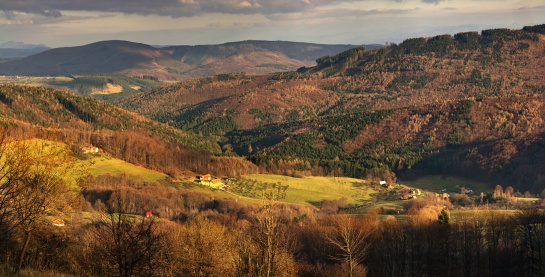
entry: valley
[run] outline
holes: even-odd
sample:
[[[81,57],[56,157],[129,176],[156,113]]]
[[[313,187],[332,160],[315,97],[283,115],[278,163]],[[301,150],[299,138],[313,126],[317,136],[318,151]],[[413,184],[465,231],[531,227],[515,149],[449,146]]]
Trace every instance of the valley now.
[[[40,270],[70,276],[442,276],[446,271],[455,276],[541,276],[545,271],[544,202],[545,106],[545,24],[516,30],[495,29],[411,39],[374,49],[359,46],[255,41],[196,47],[182,46],[158,47],[121,41],[100,42],[80,47],[49,50],[25,59],[0,63],[0,81],[0,242],[0,275],[36,276]]]

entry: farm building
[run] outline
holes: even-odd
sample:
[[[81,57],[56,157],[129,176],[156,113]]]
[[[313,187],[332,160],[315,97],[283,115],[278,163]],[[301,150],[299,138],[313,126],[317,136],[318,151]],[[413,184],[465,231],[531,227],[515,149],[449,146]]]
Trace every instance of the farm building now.
[[[209,174],[205,174],[207,175],[203,175],[201,181],[204,182],[211,182],[212,180],[212,176]]]
[[[89,147],[84,147],[80,150],[82,150],[84,154],[97,153],[99,152],[99,148],[98,147],[94,147],[93,146]]]
[[[64,220],[60,219],[54,219],[51,221],[52,225],[59,227],[63,227],[65,224]]]

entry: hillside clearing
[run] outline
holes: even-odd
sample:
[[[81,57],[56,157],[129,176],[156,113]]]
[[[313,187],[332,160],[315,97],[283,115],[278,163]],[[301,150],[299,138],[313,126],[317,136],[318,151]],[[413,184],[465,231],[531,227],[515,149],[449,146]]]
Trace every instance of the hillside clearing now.
[[[375,192],[368,181],[354,178],[342,177],[316,177],[316,176],[300,178],[279,175],[259,174],[244,175],[243,178],[266,183],[279,183],[290,186],[286,193],[286,198],[280,201],[285,202],[299,204],[310,204],[315,206],[319,205],[322,200],[333,200],[346,199],[346,204],[362,204],[363,202],[371,199],[370,194]]]
[[[103,95],[114,94],[123,92],[123,87],[119,85],[115,85],[110,83],[107,83],[105,87],[101,88],[97,88],[93,89],[91,95]]]
[[[24,141],[31,152],[35,156],[42,159],[47,158],[56,163],[56,170],[65,171],[67,183],[71,186],[77,186],[77,181],[88,176],[99,176],[108,174],[112,175],[125,174],[129,176],[136,182],[158,182],[166,179],[168,175],[132,164],[116,158],[113,158],[106,153],[96,154],[88,154],[85,159],[75,159],[72,153],[67,145],[63,143],[39,139],[33,139]]]
[[[166,179],[167,175],[159,172],[147,169],[143,167],[132,164],[119,159],[113,158],[106,154],[102,154],[95,156],[89,156],[89,158],[85,160],[78,160],[77,163],[81,166],[85,166],[90,176],[99,176],[108,174],[112,175],[125,174],[131,176],[132,181],[151,182],[158,182]]]

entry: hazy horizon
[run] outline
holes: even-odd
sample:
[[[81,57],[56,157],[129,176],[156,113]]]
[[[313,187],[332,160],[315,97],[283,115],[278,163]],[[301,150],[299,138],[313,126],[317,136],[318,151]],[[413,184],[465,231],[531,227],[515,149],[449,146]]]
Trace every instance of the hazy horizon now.
[[[50,47],[77,46],[105,40],[124,40],[154,45],[196,45],[217,44],[247,40],[289,41],[328,44],[367,44],[391,42],[398,43],[407,38],[498,28],[520,29],[524,26],[545,23],[545,6],[542,1],[530,0],[324,0],[230,0],[220,1],[207,0],[113,1],[99,0],[91,2],[64,0],[20,0],[0,2],[0,32],[2,36],[0,43],[16,41],[32,44],[44,44]]]

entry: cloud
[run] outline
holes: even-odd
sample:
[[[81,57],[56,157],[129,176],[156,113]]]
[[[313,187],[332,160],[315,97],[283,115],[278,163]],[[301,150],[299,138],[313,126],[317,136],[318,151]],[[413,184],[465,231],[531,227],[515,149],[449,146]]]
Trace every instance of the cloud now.
[[[15,1],[0,1],[0,10],[7,11],[15,11],[41,15],[49,17],[58,17],[62,16],[61,11],[83,11],[116,12],[129,14],[150,15],[159,15],[175,17],[179,17],[190,16],[207,13],[252,14],[258,13],[263,14],[288,13],[300,12],[315,9],[316,7],[340,3],[360,1],[366,0],[220,0],[131,0],[118,0],[114,1],[108,0],[76,1],[72,0],[19,0]],[[394,0],[398,2],[402,0]]]
[[[418,8],[412,8],[408,9],[374,9],[370,10],[354,9],[336,9],[328,10],[317,12],[301,14],[302,13],[294,14],[276,14],[268,15],[267,18],[274,20],[281,21],[299,20],[322,19],[330,18],[339,19],[358,18],[362,18],[379,15],[392,16],[411,13],[421,10]]]
[[[0,25],[28,25],[33,23],[32,19],[28,16],[21,15],[21,14],[16,12],[10,11],[0,11]]]
[[[433,4],[437,5],[441,2],[448,1],[446,0],[421,0],[422,3]]]

